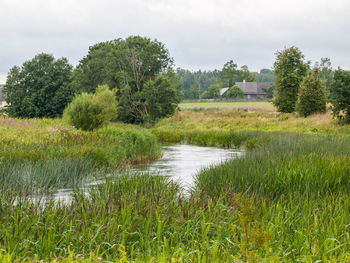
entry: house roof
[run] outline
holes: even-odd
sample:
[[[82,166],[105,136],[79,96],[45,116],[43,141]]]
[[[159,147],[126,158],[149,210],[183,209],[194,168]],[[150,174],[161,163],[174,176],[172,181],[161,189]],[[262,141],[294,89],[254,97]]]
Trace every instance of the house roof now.
[[[227,88],[224,88],[220,89],[220,96],[222,96],[229,90],[228,86]]]
[[[247,95],[264,95],[267,93],[263,91],[263,88],[268,88],[271,86],[272,82],[237,82],[234,84],[241,88],[244,94]]]
[[[266,95],[266,92],[263,91],[263,88],[269,88],[272,84],[272,82],[237,82],[234,84],[241,88],[245,96],[246,95]],[[224,97],[229,89],[227,86],[226,88],[222,88],[220,91],[220,95]]]

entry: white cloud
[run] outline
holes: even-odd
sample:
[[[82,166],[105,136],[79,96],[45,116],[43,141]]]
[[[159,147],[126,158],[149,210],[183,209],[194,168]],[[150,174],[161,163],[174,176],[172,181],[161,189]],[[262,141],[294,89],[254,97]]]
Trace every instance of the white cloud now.
[[[87,53],[88,46],[98,42],[136,34],[158,39],[165,43],[178,66],[194,69],[208,69],[219,68],[231,58],[241,65],[246,64],[253,69],[259,69],[263,67],[271,67],[274,60],[274,53],[286,46],[296,45],[302,49],[308,59],[315,61],[322,57],[330,57],[334,65],[350,68],[350,37],[348,30],[350,23],[348,16],[350,12],[350,2],[345,0],[296,0],[292,1],[282,0],[206,0],[116,0],[25,0],[0,0],[1,11],[0,22],[0,73],[4,74],[14,65],[19,65],[41,52],[49,52],[57,57],[66,56],[74,65]]]

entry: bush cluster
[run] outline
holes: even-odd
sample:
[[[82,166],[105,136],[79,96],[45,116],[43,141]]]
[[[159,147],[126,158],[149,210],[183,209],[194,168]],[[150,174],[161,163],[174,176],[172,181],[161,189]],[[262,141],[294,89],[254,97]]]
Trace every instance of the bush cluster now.
[[[117,117],[117,104],[116,99],[115,92],[110,90],[107,85],[102,85],[97,88],[95,94],[87,93],[83,93],[75,96],[72,102],[68,105],[64,111],[63,115],[63,119],[68,123],[76,128],[88,131],[93,130],[102,126],[106,124],[111,120]]]

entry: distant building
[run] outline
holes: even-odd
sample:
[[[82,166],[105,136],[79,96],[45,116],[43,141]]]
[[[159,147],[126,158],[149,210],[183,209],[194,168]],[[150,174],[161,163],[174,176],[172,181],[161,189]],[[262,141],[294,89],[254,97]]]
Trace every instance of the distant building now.
[[[265,89],[269,89],[272,84],[272,82],[248,82],[242,81],[244,82],[236,82],[235,85],[236,85],[242,89],[244,96],[245,97],[241,100],[254,101],[261,100],[265,100],[267,99],[267,95],[265,91],[262,90]],[[220,90],[220,94],[222,98],[226,98],[227,93],[229,89],[230,88],[224,88]]]
[[[2,91],[2,89],[4,85],[2,84],[0,84],[0,107],[3,107],[7,105],[7,103],[5,101],[4,95]]]

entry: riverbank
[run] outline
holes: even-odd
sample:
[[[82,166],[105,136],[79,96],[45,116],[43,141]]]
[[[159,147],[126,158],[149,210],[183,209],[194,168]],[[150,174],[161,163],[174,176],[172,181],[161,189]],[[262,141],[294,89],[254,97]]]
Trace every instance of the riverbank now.
[[[71,205],[50,203],[44,207],[27,199],[18,200],[16,193],[6,191],[0,194],[0,232],[5,234],[0,237],[0,261],[34,262],[35,258],[46,261],[67,262],[96,262],[101,261],[126,262],[314,262],[318,260],[324,262],[345,262],[350,260],[350,190],[349,127],[337,124],[328,114],[312,116],[306,119],[290,114],[277,114],[266,110],[236,109],[192,109],[179,111],[171,118],[163,120],[149,130],[165,143],[188,142],[193,144],[226,147],[240,147],[246,150],[244,157],[205,169],[196,176],[196,185],[188,197],[182,196],[180,186],[167,178],[147,174],[135,176],[129,175],[107,179],[107,183],[92,187],[88,197],[80,190],[75,190]]]
[[[112,124],[107,127],[91,132],[85,132],[66,125],[60,119],[22,119],[0,118],[0,191],[20,191],[24,193],[30,193],[68,187],[74,188],[89,180],[103,176],[127,164],[141,163],[157,159],[161,154],[160,145],[156,137],[146,130],[136,126],[120,124]]]

